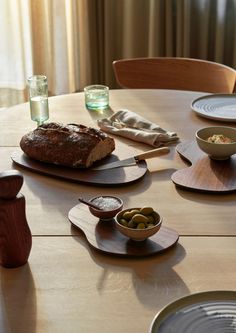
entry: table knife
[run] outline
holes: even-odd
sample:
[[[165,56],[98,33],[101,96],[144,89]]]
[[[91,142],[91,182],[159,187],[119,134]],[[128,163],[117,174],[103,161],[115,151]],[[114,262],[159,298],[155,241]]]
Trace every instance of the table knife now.
[[[151,158],[164,154],[168,153],[171,150],[167,147],[161,147],[163,148],[158,148],[144,152],[129,158],[123,160],[119,160],[114,162],[109,163],[99,166],[90,169],[93,170],[103,170],[116,168],[121,167],[133,166],[137,164],[137,162],[141,160],[145,160]]]

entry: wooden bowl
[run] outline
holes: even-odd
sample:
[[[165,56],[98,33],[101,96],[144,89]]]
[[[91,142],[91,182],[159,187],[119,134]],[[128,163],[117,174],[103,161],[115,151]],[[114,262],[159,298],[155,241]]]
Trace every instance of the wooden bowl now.
[[[89,201],[98,205],[101,209],[101,210],[93,208],[94,207],[89,207],[91,214],[103,220],[113,218],[118,212],[122,210],[123,206],[123,201],[118,197],[106,195],[104,196],[102,195],[91,198]]]
[[[223,126],[210,126],[212,127],[208,127],[200,129],[196,132],[196,140],[199,147],[202,151],[209,155],[210,158],[217,160],[223,160],[228,159],[231,155],[236,154],[236,128],[229,127]],[[215,134],[217,135],[221,135],[221,134],[231,139],[233,143],[216,143],[208,142],[207,139]]]
[[[159,231],[160,228],[162,223],[162,218],[157,212],[153,211],[153,216],[155,221],[155,225],[152,227],[147,228],[143,229],[135,229],[128,227],[125,226],[120,223],[120,221],[122,218],[124,213],[133,210],[138,210],[142,208],[130,208],[121,211],[115,216],[115,220],[117,229],[124,235],[135,241],[143,241],[150,237]]]

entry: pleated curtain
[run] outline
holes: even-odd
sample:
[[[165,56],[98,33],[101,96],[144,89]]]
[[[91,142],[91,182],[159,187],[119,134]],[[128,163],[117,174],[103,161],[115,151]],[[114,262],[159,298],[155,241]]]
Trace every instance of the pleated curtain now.
[[[235,68],[236,64],[236,0],[231,0],[0,0],[0,18],[2,22],[0,32],[1,41],[0,52],[0,107],[2,100],[3,92],[7,89],[19,91],[25,100],[27,99],[26,86],[27,77],[33,74],[43,74],[48,76],[50,94],[55,95],[82,91],[84,86],[96,83],[105,84],[112,88],[117,88],[112,68],[112,60],[124,58],[165,56],[186,57],[204,59],[219,62]]]

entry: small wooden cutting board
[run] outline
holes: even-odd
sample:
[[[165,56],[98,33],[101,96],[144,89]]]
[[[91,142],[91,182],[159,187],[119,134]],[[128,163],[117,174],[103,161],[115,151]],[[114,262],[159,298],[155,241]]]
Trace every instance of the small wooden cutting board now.
[[[192,164],[184,169],[176,171],[171,178],[173,182],[177,185],[187,189],[206,192],[221,193],[231,192],[236,190],[236,155],[231,156],[231,158],[222,161],[218,161],[210,159],[204,152],[202,152],[195,141],[188,141],[179,144],[176,148],[177,152],[186,160]]]
[[[162,226],[158,232],[149,238],[142,242],[134,241],[121,234],[115,225],[115,219],[105,220],[100,220],[89,213],[88,207],[86,207],[82,204],[78,204],[69,211],[68,216],[69,219],[72,224],[83,231],[89,244],[94,248],[106,254],[119,256],[132,257],[139,257],[159,254],[171,248],[177,243],[179,236],[175,230]]]
[[[31,159],[23,153],[21,149],[19,149],[11,154],[12,159],[16,164],[35,172],[49,176],[61,178],[65,180],[87,184],[107,186],[126,185],[141,179],[147,173],[147,165],[145,160],[139,161],[136,165],[127,167],[103,170],[80,169],[65,167],[53,164],[45,163]],[[96,163],[99,165],[105,163],[109,163],[126,158],[134,156],[134,149],[117,141],[115,152],[108,156],[102,161]]]

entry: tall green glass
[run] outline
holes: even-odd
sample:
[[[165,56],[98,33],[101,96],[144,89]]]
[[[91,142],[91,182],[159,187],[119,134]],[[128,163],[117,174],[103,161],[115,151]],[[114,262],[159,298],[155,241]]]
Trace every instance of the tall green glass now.
[[[29,102],[30,102],[30,108],[31,118],[32,120],[37,122],[37,126],[39,126],[44,123],[47,119],[49,119],[48,96],[48,86],[47,77],[43,75],[34,75],[28,78]]]

